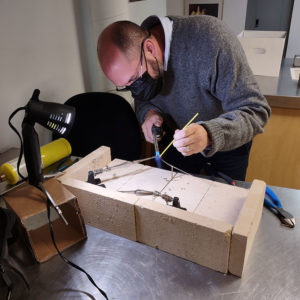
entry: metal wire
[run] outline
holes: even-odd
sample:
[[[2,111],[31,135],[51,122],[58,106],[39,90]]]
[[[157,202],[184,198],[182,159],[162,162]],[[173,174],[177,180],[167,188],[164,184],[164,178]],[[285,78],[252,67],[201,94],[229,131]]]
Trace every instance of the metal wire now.
[[[95,175],[102,173],[106,171],[110,171],[111,169],[123,166],[129,164],[135,163],[139,163],[143,162],[157,158],[157,156],[152,156],[150,157],[132,161],[126,161],[114,166],[108,167],[110,166],[105,166],[104,168],[98,169],[97,169],[93,171]],[[185,171],[170,164],[160,157],[160,160],[171,168],[173,174],[173,169],[178,170],[178,171],[187,175],[195,177],[191,174],[186,172]],[[173,179],[173,176],[172,177]]]
[[[170,164],[163,159],[161,158],[162,161],[166,164],[172,168],[173,168],[185,174],[191,176],[195,176],[182,170]]]

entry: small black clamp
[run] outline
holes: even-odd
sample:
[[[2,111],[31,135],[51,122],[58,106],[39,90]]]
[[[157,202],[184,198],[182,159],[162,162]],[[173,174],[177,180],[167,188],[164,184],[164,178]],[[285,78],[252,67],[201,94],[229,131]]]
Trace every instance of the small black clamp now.
[[[95,178],[94,176],[94,172],[92,171],[88,171],[88,177],[87,182],[93,184],[100,186],[105,188],[106,186],[103,184],[101,184],[101,179],[99,178]]]
[[[154,192],[154,195],[159,196],[166,201],[167,206],[169,204],[167,203],[172,203],[172,206],[183,210],[188,210],[185,208],[181,207],[179,199],[179,197],[172,197],[166,194],[162,194],[158,192]]]
[[[183,210],[188,210],[186,208],[182,207],[181,208],[180,202],[178,197],[174,197],[173,199],[172,206]]]

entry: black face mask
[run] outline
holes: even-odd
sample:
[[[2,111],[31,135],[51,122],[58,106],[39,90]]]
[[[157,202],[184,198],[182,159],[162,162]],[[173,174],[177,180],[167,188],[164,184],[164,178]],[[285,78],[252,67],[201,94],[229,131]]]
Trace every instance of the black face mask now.
[[[160,91],[162,87],[163,80],[161,75],[160,77],[160,73],[158,78],[154,79],[149,75],[148,71],[145,71],[143,75],[135,81],[129,86],[126,88],[131,91],[133,99],[140,101],[147,101],[155,97]]]

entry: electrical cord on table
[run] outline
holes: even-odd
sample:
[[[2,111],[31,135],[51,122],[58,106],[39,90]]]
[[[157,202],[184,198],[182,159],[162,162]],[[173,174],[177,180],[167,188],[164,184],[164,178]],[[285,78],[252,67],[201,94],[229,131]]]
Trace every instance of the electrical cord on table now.
[[[105,292],[100,288],[98,286],[90,275],[83,269],[77,265],[66,258],[60,251],[57,246],[55,239],[52,223],[50,217],[50,205],[51,203],[47,194],[47,192],[44,186],[40,183],[39,188],[46,196],[47,198],[47,214],[50,232],[51,238],[54,246],[57,252],[64,262],[65,262],[76,269],[77,269],[85,274],[90,281],[98,290],[103,296],[104,298],[108,300],[108,298]]]

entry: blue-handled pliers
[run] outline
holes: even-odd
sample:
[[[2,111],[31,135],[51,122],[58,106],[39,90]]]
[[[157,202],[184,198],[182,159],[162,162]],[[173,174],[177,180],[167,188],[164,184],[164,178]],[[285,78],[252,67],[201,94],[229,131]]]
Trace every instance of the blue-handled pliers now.
[[[285,210],[284,210],[280,201],[276,194],[267,186],[264,201],[264,206],[266,207],[277,216],[280,220],[282,225],[283,225],[290,228],[294,228],[295,226],[295,220],[294,216]]]

